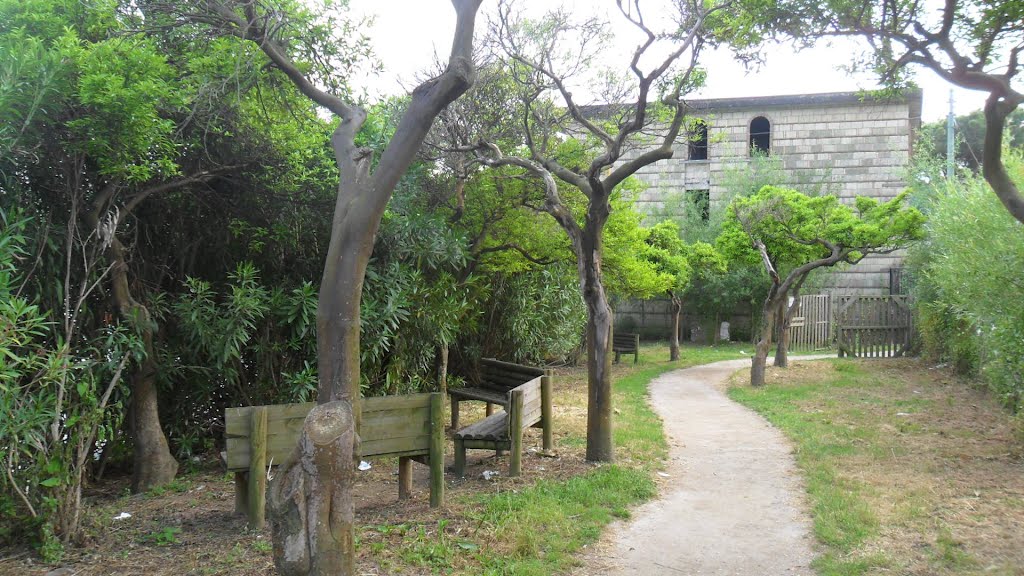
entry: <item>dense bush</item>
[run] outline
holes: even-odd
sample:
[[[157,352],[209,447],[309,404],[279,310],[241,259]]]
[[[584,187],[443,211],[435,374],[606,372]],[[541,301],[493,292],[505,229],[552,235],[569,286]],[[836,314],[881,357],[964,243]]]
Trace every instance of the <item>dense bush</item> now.
[[[467,357],[495,357],[531,364],[575,362],[582,349],[586,314],[574,268],[564,265],[492,278],[490,295],[480,307],[485,311],[475,330],[460,342]]]
[[[59,560],[64,544],[76,535],[81,516],[82,494],[89,469],[100,450],[114,437],[123,419],[124,370],[140,358],[142,344],[126,327],[106,326],[87,338],[82,333],[82,304],[88,293],[69,293],[61,321],[57,321],[30,296],[23,294],[27,279],[17,266],[33,257],[25,231],[30,221],[17,213],[0,210],[0,456],[5,473],[0,476],[0,544],[28,538],[37,541],[42,556],[49,561]]]
[[[951,362],[958,371],[982,375],[1007,408],[1017,411],[1024,405],[1024,276],[1024,227],[1007,212],[984,180],[975,175],[964,174],[950,183],[937,176],[918,186],[917,201],[929,215],[928,240],[913,250],[907,262],[913,276],[916,307],[924,351],[935,360]],[[1008,166],[1018,185],[1024,184],[1024,163],[1019,152],[1007,152]]]

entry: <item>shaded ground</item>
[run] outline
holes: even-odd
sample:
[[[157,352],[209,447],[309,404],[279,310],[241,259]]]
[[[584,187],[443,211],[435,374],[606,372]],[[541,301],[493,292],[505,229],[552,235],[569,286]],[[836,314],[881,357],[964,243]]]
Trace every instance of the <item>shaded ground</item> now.
[[[234,514],[233,476],[219,471],[215,462],[198,463],[200,470],[151,493],[128,496],[128,478],[107,482],[89,494],[86,546],[70,549],[62,565],[73,570],[59,576],[128,575],[150,576],[251,575],[273,575],[269,528],[258,531],[247,529],[245,519]],[[539,429],[527,431],[528,454],[523,459],[524,476],[506,479],[507,457],[495,459],[492,451],[471,451],[465,480],[446,475],[446,505],[440,511],[428,508],[428,467],[414,464],[414,494],[410,500],[397,500],[397,460],[389,459],[374,460],[372,470],[360,473],[356,489],[360,574],[433,574],[432,566],[466,564],[469,558],[438,558],[440,554],[450,555],[450,546],[437,546],[439,539],[476,541],[486,538],[487,528],[473,519],[473,497],[480,494],[513,490],[533,484],[540,478],[565,479],[590,468],[572,449],[552,458],[538,455],[541,442]],[[0,575],[43,575],[54,568],[35,564],[28,553],[0,561]],[[483,470],[497,471],[500,475],[488,481],[480,477]],[[114,520],[122,511],[131,514],[130,519]],[[465,421],[473,421],[472,410]],[[451,465],[451,447],[447,454]]]
[[[356,488],[358,561],[360,574],[481,574],[481,557],[500,558],[530,551],[530,543],[498,537],[504,528],[493,524],[482,515],[480,500],[483,495],[519,492],[544,480],[563,480],[595,469],[584,461],[585,438],[586,374],[582,366],[555,370],[555,457],[540,456],[540,430],[528,430],[521,478],[505,478],[508,467],[507,457],[495,459],[492,451],[469,451],[466,479],[446,475],[446,502],[441,511],[428,508],[428,468],[414,464],[414,492],[412,500],[397,501],[397,463],[393,460],[374,460],[372,470],[360,473]],[[111,479],[89,489],[85,514],[86,538],[82,546],[70,548],[60,566],[71,570],[62,576],[137,575],[268,575],[273,573],[269,532],[247,529],[243,518],[234,515],[232,477],[221,471],[214,459],[192,464],[197,470],[168,486],[143,495],[128,495],[128,479]],[[29,551],[0,549],[0,576],[43,575],[55,567],[41,565]],[[625,362],[613,367],[616,380],[667,362],[667,346],[643,346],[640,365]],[[482,404],[462,403],[464,424],[483,417]],[[739,347],[702,348],[700,353],[735,355]],[[498,477],[487,481],[480,476],[484,470],[499,471]],[[114,520],[122,511],[133,515],[127,520]],[[451,465],[451,440],[446,450]]]
[[[613,530],[595,561],[579,573],[631,575],[778,574],[809,575],[813,555],[810,523],[802,502],[803,491],[787,440],[759,416],[727,399],[717,387],[737,370],[749,366],[749,360],[722,362],[671,372],[656,379],[650,387],[651,404],[664,421],[671,445],[669,465],[661,477],[667,476],[662,497],[635,510],[632,521]]]

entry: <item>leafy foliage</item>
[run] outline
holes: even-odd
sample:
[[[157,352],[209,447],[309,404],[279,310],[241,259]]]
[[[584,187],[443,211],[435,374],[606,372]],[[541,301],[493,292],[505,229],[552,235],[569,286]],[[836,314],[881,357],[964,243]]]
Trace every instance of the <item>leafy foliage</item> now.
[[[976,172],[981,169],[981,160],[984,156],[985,132],[986,128],[984,114],[980,109],[967,114],[956,117],[954,126],[955,141],[954,145],[955,163]],[[918,138],[919,143],[938,156],[945,156],[947,141],[947,122],[943,120],[922,125]],[[1006,145],[1012,148],[1024,147],[1024,110],[1018,109],[1011,113],[1006,119]]]
[[[49,561],[59,560],[64,544],[77,535],[80,513],[82,488],[96,451],[117,437],[123,415],[121,374],[127,365],[141,356],[141,345],[133,333],[125,328],[113,326],[98,331],[92,339],[76,339],[73,345],[37,303],[20,294],[25,280],[16,265],[28,255],[25,230],[30,220],[16,212],[5,213],[0,209],[0,449],[6,474],[0,476],[0,543],[31,537]]]
[[[911,252],[908,263],[914,279],[915,305],[926,354],[936,359],[951,362],[959,371],[983,376],[1004,404],[1015,412],[1024,406],[1024,292],[1019,272],[1024,266],[1024,229],[1003,208],[985,181],[975,175],[967,174],[954,181],[934,178],[917,192],[917,199],[928,214],[927,240]],[[1024,182],[1024,163],[1018,150],[1005,152],[1008,167],[1017,182]]]

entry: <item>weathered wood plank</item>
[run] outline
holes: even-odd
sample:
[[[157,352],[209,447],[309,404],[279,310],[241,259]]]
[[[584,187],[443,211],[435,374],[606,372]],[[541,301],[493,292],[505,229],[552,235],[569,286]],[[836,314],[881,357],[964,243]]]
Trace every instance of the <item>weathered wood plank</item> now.
[[[262,529],[265,524],[265,503],[267,455],[267,434],[268,416],[266,407],[260,407],[251,412],[250,461],[248,480],[248,510],[250,526],[256,529]]]
[[[398,460],[399,476],[399,500],[407,499],[411,496],[412,488],[412,460],[407,457],[400,457]]]
[[[544,376],[541,383],[542,389],[542,416],[541,420],[543,439],[543,450],[550,451],[553,447],[553,401],[552,396],[553,382],[553,378],[550,374]]]
[[[430,393],[422,393],[418,394],[374,397],[361,398],[361,410],[364,415],[371,412],[412,408],[421,408],[429,410],[430,402]]]
[[[392,438],[376,440],[361,443],[360,448],[360,452],[362,456],[366,457],[386,455],[399,452],[407,453],[417,451],[421,453],[429,453],[430,441],[430,435],[405,438]]]
[[[431,397],[430,419],[431,423],[431,435],[429,451],[430,481],[430,506],[437,509],[444,501],[444,451],[445,441],[444,432],[443,393],[433,393]]]
[[[499,367],[512,372],[521,372],[525,374],[531,374],[534,376],[539,376],[544,374],[543,369],[538,368],[514,363],[506,362],[491,358],[486,358],[481,360],[481,364],[484,368],[493,367]]]
[[[522,467],[522,444],[524,407],[523,403],[524,397],[524,387],[515,388],[511,393],[510,410],[508,422],[509,422],[509,434],[511,442],[510,455],[510,470],[509,474],[512,478],[521,475]]]
[[[409,409],[364,413],[359,429],[359,436],[364,441],[369,441],[392,437],[430,436],[430,421],[429,408],[414,408]]]
[[[453,399],[458,398],[462,399],[486,401],[504,406],[507,402],[507,397],[505,392],[500,392],[492,390],[488,390],[475,387],[449,389],[449,394]]]
[[[465,428],[456,432],[455,436],[462,438],[488,438],[507,437],[509,415],[504,412],[493,415],[468,426]]]
[[[315,405],[315,403],[301,403],[295,404],[262,406],[234,407],[225,409],[225,432],[227,436],[248,436],[250,432],[249,425],[249,415],[258,408],[267,408],[267,415],[268,427],[272,429],[279,421],[297,419],[301,422]]]

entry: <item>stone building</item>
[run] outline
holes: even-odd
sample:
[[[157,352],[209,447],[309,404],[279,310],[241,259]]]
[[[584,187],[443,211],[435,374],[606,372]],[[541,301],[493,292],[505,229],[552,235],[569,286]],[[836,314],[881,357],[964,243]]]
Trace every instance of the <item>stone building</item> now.
[[[791,182],[819,182],[847,203],[859,195],[885,200],[891,199],[905,188],[906,171],[921,118],[921,92],[916,90],[891,98],[876,98],[853,92],[700,100],[688,101],[692,117],[701,119],[688,137],[680,137],[673,158],[642,169],[636,176],[648,186],[639,198],[638,207],[649,214],[660,210],[670,195],[686,194],[693,202],[721,202],[726,174],[748,162],[755,148],[777,158]],[[856,266],[831,272],[825,290],[835,294],[887,294],[900,292],[901,254],[868,257]],[[642,325],[657,334],[659,323],[668,327],[667,303],[658,301],[621,303],[617,308],[617,324]],[[750,318],[736,318],[745,324]]]
[[[639,199],[638,207],[649,214],[662,207],[667,195],[683,193],[698,201],[718,202],[722,197],[725,172],[750,159],[753,148],[775,157],[794,182],[825,181],[825,188],[849,203],[857,196],[867,196],[883,200],[891,199],[905,188],[905,174],[921,115],[921,91],[910,91],[900,96],[886,99],[871,98],[855,92],[699,100],[688,101],[692,116],[702,120],[689,138],[680,138],[673,158],[649,166],[636,174],[648,186]],[[829,282],[834,292],[886,294],[898,290],[900,256],[873,256],[854,267],[834,272]]]

